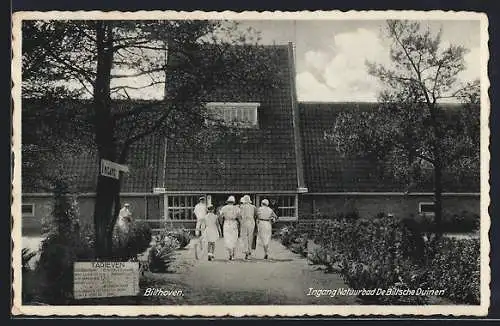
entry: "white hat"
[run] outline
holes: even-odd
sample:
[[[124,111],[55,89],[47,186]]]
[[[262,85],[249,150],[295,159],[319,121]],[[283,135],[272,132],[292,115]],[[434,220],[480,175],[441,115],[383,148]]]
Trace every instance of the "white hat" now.
[[[264,199],[261,201],[262,205],[268,206],[269,205],[269,201],[266,199]]]
[[[124,206],[130,206],[130,204],[128,203],[124,203]]]
[[[240,200],[241,203],[250,203],[252,202],[249,195],[244,195]]]
[[[235,197],[231,195],[232,196],[229,196],[227,200],[226,201],[226,202],[230,202],[235,203],[236,202]]]
[[[203,197],[202,195],[200,198],[199,196],[199,201],[204,201],[205,199],[204,195]]]

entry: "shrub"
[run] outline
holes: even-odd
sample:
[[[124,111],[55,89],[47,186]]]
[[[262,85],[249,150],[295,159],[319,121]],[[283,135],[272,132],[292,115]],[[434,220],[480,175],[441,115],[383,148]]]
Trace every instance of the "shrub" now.
[[[183,229],[176,229],[178,230],[168,231],[164,234],[172,237],[178,241],[180,249],[185,248],[189,243],[191,239],[191,236],[189,230]]]
[[[307,256],[313,263],[322,264],[331,270],[336,263],[341,267],[341,274],[349,287],[356,289],[410,289],[415,290],[419,288],[425,289],[448,290],[444,295],[458,303],[476,303],[479,299],[479,240],[472,240],[458,244],[457,240],[443,239],[430,241],[425,241],[420,228],[407,220],[401,220],[380,215],[372,219],[354,219],[318,220],[313,229],[311,237],[320,248],[316,248]],[[427,302],[428,296],[391,296],[367,296],[362,298],[366,301],[388,304],[422,304]]]
[[[308,238],[306,234],[303,234],[298,237],[294,239],[292,243],[289,246],[290,250],[295,253],[302,255],[303,257],[307,257]]]
[[[443,233],[469,233],[474,232],[478,230],[480,225],[480,216],[474,213],[463,211],[458,214],[454,213],[454,214],[446,212],[443,215],[441,226]],[[433,216],[419,214],[419,215],[413,218],[411,217],[409,218],[414,220],[414,224],[417,225],[421,232],[434,233],[436,229],[435,221]]]
[[[123,232],[116,228],[113,234],[113,257],[117,260],[126,261],[135,258],[139,254],[143,253],[150,245],[152,238],[152,230],[148,223],[140,221],[132,223],[128,232]]]
[[[459,303],[480,304],[480,244],[478,239],[465,239],[459,240],[446,238],[442,238],[434,245],[439,248],[430,263],[428,278],[430,287],[436,289],[443,289],[446,291],[445,295],[452,300]]]
[[[355,220],[361,218],[358,211],[352,211],[344,213],[328,214],[320,212],[322,211],[316,210],[314,213],[306,215],[302,215],[299,220],[338,220],[342,219]]]
[[[297,228],[292,224],[291,224],[281,228],[278,233],[281,242],[285,247],[289,247],[290,245],[298,235]]]
[[[401,220],[402,234],[402,243],[403,254],[411,259],[414,263],[423,263],[427,253],[426,250],[426,246],[424,238],[425,233],[421,226],[415,219],[410,217]]]
[[[95,261],[95,236],[94,229],[93,225],[89,224],[85,224],[80,227],[79,238],[79,245],[75,249],[75,253],[78,261]]]
[[[459,214],[446,214],[443,219],[442,226],[443,231],[449,233],[468,233],[473,232],[479,229],[480,223],[480,216],[476,214],[467,211],[463,211]]]
[[[157,236],[155,240],[155,245],[150,249],[148,256],[148,262],[149,270],[152,272],[164,273],[169,271],[170,264],[175,260],[175,250],[179,248],[180,246],[179,242],[175,238],[168,236]]]
[[[68,245],[64,238],[56,234],[51,234],[43,241],[40,259],[37,268],[37,272],[43,281],[41,285],[41,294],[44,301],[50,304],[64,304],[68,303],[72,296],[73,284],[73,264],[76,260],[74,247]]]
[[[332,256],[332,252],[324,247],[320,246],[316,246],[312,245],[314,246],[308,251],[307,257],[310,262],[314,265],[322,265],[326,267],[326,272],[333,272],[335,263],[339,261]]]
[[[67,196],[67,189],[64,183],[57,183],[54,193],[53,222],[46,237],[42,242],[40,252],[40,258],[34,272],[39,276],[39,286],[40,300],[50,304],[65,304],[71,299],[73,287],[73,263],[76,259],[76,250],[80,245],[79,232],[78,213],[73,199]]]
[[[33,280],[34,275],[29,263],[32,258],[36,256],[36,252],[34,252],[27,248],[23,248],[22,251],[22,300],[24,304],[25,304],[33,300],[34,296],[34,289],[35,283]]]
[[[27,248],[23,248],[22,251],[22,272],[27,272],[31,270],[29,263],[32,258],[36,256],[36,252],[32,251],[31,250]]]

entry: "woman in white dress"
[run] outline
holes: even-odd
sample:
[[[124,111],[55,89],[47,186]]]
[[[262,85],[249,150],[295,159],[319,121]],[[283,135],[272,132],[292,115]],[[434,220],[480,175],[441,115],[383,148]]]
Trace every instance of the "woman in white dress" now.
[[[214,206],[210,205],[206,208],[208,208],[208,213],[205,217],[203,221],[203,227],[205,234],[206,240],[208,243],[208,260],[211,261],[214,257],[215,248],[216,242],[219,238],[220,234],[220,228],[217,215],[214,214]]]
[[[226,202],[226,205],[222,207],[219,214],[223,220],[223,231],[225,246],[229,254],[229,260],[233,259],[235,255],[235,250],[238,240],[238,228],[239,220],[241,217],[240,209],[235,204],[235,197],[230,195]]]
[[[257,218],[258,234],[260,243],[262,243],[264,250],[264,259],[268,259],[268,255],[269,245],[271,239],[272,231],[272,223],[277,220],[277,216],[273,210],[269,206],[269,202],[267,199],[263,199],[261,203],[261,207],[258,208],[257,213]]]

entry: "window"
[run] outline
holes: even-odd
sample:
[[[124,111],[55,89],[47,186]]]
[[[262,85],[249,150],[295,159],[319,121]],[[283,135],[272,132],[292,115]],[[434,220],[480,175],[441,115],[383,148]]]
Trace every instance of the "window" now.
[[[260,201],[266,198],[270,201],[270,206],[275,212],[278,216],[279,220],[285,221],[288,220],[296,220],[298,215],[297,199],[295,195],[270,196],[264,195],[259,195],[259,204],[260,206]]]
[[[195,220],[194,213],[194,206],[198,203],[199,199],[199,195],[176,195],[170,196],[169,194],[168,198],[167,219],[172,220]]]
[[[419,215],[420,214],[422,214],[426,216],[434,216],[435,212],[435,207],[433,202],[420,202],[418,208]]]
[[[212,102],[207,104],[208,113],[211,117],[215,119],[222,120],[226,123],[231,124],[235,124],[241,127],[254,128],[258,126],[257,110],[261,103],[250,102],[252,103],[242,103],[220,102]]]
[[[34,208],[34,204],[22,204],[22,216],[33,216],[35,215]]]

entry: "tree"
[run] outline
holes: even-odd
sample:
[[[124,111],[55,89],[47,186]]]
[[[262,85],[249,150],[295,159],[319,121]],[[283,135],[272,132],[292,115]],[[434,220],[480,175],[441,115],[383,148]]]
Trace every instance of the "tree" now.
[[[205,144],[213,133],[230,133],[229,128],[218,127],[208,130],[204,121],[209,118],[204,106],[205,99],[228,83],[248,81],[248,92],[257,94],[273,86],[276,69],[270,53],[257,46],[253,31],[240,31],[237,25],[214,21],[36,21],[27,23],[22,30],[28,40],[23,48],[23,89],[25,97],[88,98],[90,102],[90,110],[82,122],[92,126],[93,140],[87,146],[96,147],[99,158],[125,164],[132,145],[148,136],[155,134],[174,139],[183,139],[192,145]],[[112,233],[120,207],[119,197],[121,181],[99,176],[97,181],[94,220],[96,236],[96,255],[101,258],[110,258]],[[153,101],[134,101],[129,93],[135,90],[142,90],[158,84],[164,84],[164,99]],[[138,85],[139,78],[148,79],[148,84]]]
[[[367,112],[341,114],[335,123],[334,130],[335,140],[341,153],[368,156],[385,163],[396,179],[403,180],[410,189],[412,185],[426,183],[430,174],[434,193],[435,215],[435,223],[439,234],[441,230],[442,209],[443,173],[447,171],[459,176],[473,175],[478,177],[479,165],[479,81],[464,83],[459,79],[459,73],[465,69],[464,56],[467,51],[464,47],[453,45],[443,48],[441,40],[441,32],[434,34],[423,28],[419,22],[391,20],[386,23],[387,36],[392,42],[390,49],[391,64],[386,66],[367,61],[368,72],[382,82],[384,89],[380,95],[377,109]],[[446,103],[450,99],[466,105],[451,105]]]

